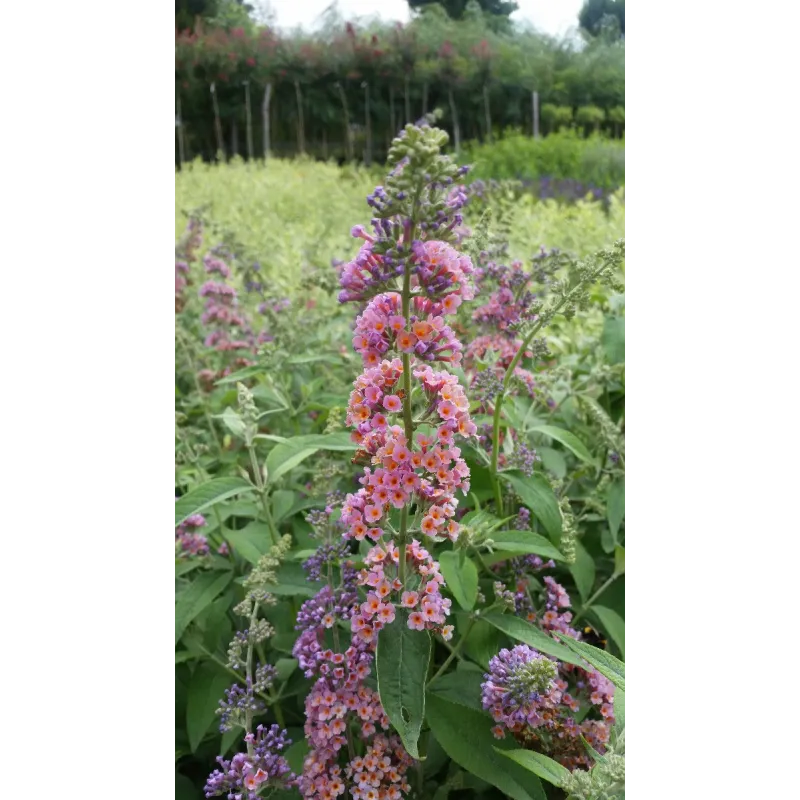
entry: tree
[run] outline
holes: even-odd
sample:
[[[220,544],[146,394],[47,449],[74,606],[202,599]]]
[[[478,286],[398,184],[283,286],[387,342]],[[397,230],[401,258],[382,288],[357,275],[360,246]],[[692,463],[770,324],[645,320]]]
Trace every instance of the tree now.
[[[608,29],[609,25],[616,25],[620,35],[624,37],[625,29],[625,7],[624,0],[585,0],[579,15],[579,22],[582,29],[593,36],[599,36],[604,28]]]
[[[469,0],[408,0],[411,10],[417,10],[437,3],[443,7],[450,18],[458,20],[462,19]],[[507,17],[518,9],[518,4],[512,0],[476,0],[484,14]]]

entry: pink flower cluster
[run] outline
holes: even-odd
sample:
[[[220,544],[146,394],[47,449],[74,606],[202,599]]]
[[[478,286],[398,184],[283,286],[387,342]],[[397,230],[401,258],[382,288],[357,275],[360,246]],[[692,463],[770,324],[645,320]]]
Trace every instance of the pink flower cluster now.
[[[365,558],[366,568],[359,573],[359,584],[368,588],[367,598],[351,618],[351,625],[354,636],[370,644],[374,643],[381,628],[395,620],[397,605],[409,610],[408,627],[417,630],[429,629],[438,633],[446,640],[452,639],[453,625],[444,625],[451,606],[451,599],[442,597],[441,589],[445,582],[439,570],[439,565],[417,540],[412,540],[407,549],[406,554],[413,576],[413,588],[409,589],[399,580],[399,550],[390,539],[387,543],[372,547]]]
[[[461,254],[448,244],[440,241],[415,241],[411,247],[416,262],[412,266],[412,289],[418,288],[429,298],[440,297],[443,313],[453,313],[444,310],[446,302],[454,297],[460,302],[472,300],[475,296],[471,278],[474,272],[472,263],[468,256]]]
[[[456,294],[450,294],[440,303],[433,303],[421,297],[414,298],[413,306],[416,313],[411,316],[410,330],[406,330],[406,319],[401,314],[401,296],[396,293],[385,293],[372,299],[363,314],[357,318],[353,347],[362,356],[365,366],[377,366],[384,354],[391,349],[413,354],[425,361],[443,361],[458,364],[461,360],[462,345],[438,313],[454,313],[461,301]],[[441,312],[436,306],[442,306]]]
[[[426,418],[431,417],[436,427],[435,434],[418,433],[416,437],[417,449],[412,449],[401,424],[390,424],[393,416],[403,411],[403,401],[396,388],[403,373],[402,361],[395,359],[365,370],[357,380],[348,405],[347,423],[355,427],[354,440],[359,443],[364,458],[368,457],[374,468],[367,467],[360,481],[362,488],[355,494],[348,495],[342,509],[342,520],[348,527],[345,536],[349,538],[379,540],[385,532],[379,525],[391,507],[399,508],[414,502],[422,513],[421,531],[429,537],[446,536],[455,542],[459,526],[453,519],[456,507],[455,491],[459,489],[466,495],[469,490],[469,470],[453,440],[456,433],[466,437],[476,435],[477,428],[470,418],[466,396],[455,377],[445,372],[435,372],[427,365],[413,370],[413,374],[422,384]]]
[[[466,347],[465,355],[464,368],[469,372],[476,369],[478,360],[485,358],[486,354],[491,351],[496,355],[497,359],[494,365],[494,370],[498,377],[502,377],[522,343],[520,339],[515,339],[499,334],[491,334],[477,337]],[[514,371],[514,375],[524,384],[530,396],[534,397],[535,387],[535,377],[530,371],[517,366]],[[528,350],[522,354],[526,357],[532,357],[532,351]]]

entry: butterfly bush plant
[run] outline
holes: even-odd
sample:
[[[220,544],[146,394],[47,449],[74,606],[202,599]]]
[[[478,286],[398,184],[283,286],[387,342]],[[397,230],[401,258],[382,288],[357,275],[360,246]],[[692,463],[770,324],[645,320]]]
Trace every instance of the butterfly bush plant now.
[[[470,219],[462,168],[441,152],[448,138],[427,119],[406,127],[390,146],[387,179],[367,197],[370,220],[351,229],[359,247],[349,260],[335,261],[339,309],[320,294],[330,281],[309,277],[302,290],[318,297],[299,326],[281,321],[301,298],[279,300],[254,256],[228,236],[203,254],[204,220],[192,216],[176,257],[176,319],[180,373],[176,431],[176,677],[179,723],[179,795],[202,785],[204,797],[386,800],[442,798],[459,789],[477,797],[527,800],[546,796],[615,797],[624,791],[624,681],[622,621],[604,599],[615,594],[625,565],[619,487],[624,486],[624,446],[618,399],[624,396],[622,365],[605,355],[616,346],[606,321],[620,310],[622,243],[583,260],[543,248],[526,263],[508,260],[507,225],[514,211],[500,207],[501,225],[492,227],[490,204]],[[351,355],[340,350],[347,328]]]

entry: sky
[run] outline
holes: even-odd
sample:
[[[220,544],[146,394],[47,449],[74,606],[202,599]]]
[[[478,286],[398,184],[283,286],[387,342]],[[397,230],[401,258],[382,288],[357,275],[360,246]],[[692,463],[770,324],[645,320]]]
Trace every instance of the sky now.
[[[577,17],[584,0],[516,0],[520,9],[512,15],[512,19],[531,23],[542,32],[554,35],[561,35],[577,25]],[[274,12],[277,26],[283,28],[293,28],[297,26],[309,26],[331,4],[332,0],[270,0],[269,4]],[[406,0],[338,0],[339,13],[345,17],[358,17],[379,16],[386,20],[408,21],[409,17],[409,8]]]

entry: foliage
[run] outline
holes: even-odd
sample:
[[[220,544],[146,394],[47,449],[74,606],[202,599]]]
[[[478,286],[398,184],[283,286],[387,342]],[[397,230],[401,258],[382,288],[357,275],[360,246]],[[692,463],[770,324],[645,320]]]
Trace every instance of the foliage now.
[[[566,131],[538,139],[526,136],[519,131],[508,131],[502,138],[490,144],[476,144],[467,146],[462,157],[465,162],[474,164],[473,177],[485,180],[494,179],[512,179],[537,181],[545,177],[558,180],[577,179],[588,187],[596,187],[607,191],[617,189],[624,184],[624,142],[595,136],[584,139],[574,132]]]
[[[439,107],[445,112],[441,125],[465,140],[489,140],[509,126],[533,132],[533,91],[537,91],[547,131],[568,125],[576,108],[593,105],[605,111],[624,105],[624,44],[599,38],[582,47],[570,40],[557,40],[524,28],[496,30],[498,17],[473,7],[459,20],[450,19],[438,5],[432,5],[407,24],[360,26],[332,21],[314,34],[281,35],[269,28],[225,25],[191,31],[181,28],[176,37],[176,102],[180,104],[180,133],[185,160],[214,158],[220,148],[228,156],[294,155],[300,152],[343,161],[383,159],[398,128]],[[618,127],[604,120],[600,128],[608,135],[618,135]],[[560,109],[551,125],[545,106]]]
[[[594,36],[600,35],[604,29],[608,30],[613,24],[612,35],[625,36],[625,0],[586,0],[579,14],[579,22],[582,29]]]
[[[444,8],[450,18],[458,20],[463,18],[465,11],[471,3],[477,5],[481,11],[488,15],[506,17],[518,9],[518,4],[512,0],[408,0],[411,10],[419,10],[431,5],[437,4]]]
[[[446,137],[435,129],[409,127],[391,151],[392,171],[376,191],[370,170],[273,159],[264,164],[193,165],[176,176],[176,778],[180,797],[199,797],[203,784],[212,796],[273,797],[366,795],[379,763],[386,797],[444,798],[451,789],[487,799],[616,796],[624,773],[624,691],[624,585],[624,307],[622,253],[623,201],[540,202],[504,183],[481,192],[462,190],[460,169],[440,153]],[[437,489],[384,512],[381,533],[366,540],[354,513],[372,445],[349,428],[367,395],[353,397],[355,377],[370,376],[371,350],[383,342],[411,379],[385,408],[400,432],[413,428],[409,450],[463,459],[469,483],[443,505],[447,477],[426,478]],[[398,350],[400,333],[431,336],[409,315],[419,308],[449,343],[430,364],[465,389],[463,437],[447,446],[449,406],[427,402],[432,379],[423,367],[426,349]],[[404,313],[396,333],[352,339],[354,316],[362,330],[394,290]],[[425,258],[433,243],[452,270],[456,251],[463,272],[436,272]],[[411,620],[434,599],[447,624]],[[449,536],[430,535],[438,510],[453,514]],[[327,699],[328,687],[348,701],[355,685],[355,714]],[[346,231],[372,217],[373,229],[352,228],[362,247],[357,256]],[[417,435],[433,431],[444,445],[417,444]],[[338,277],[349,294],[353,302],[336,303]],[[508,686],[508,701],[498,699],[493,686]],[[410,257],[404,242],[421,239]],[[409,262],[430,270],[404,272]],[[383,269],[398,258],[401,271]]]

